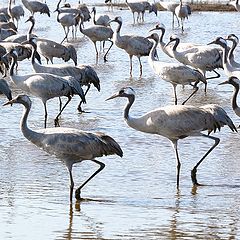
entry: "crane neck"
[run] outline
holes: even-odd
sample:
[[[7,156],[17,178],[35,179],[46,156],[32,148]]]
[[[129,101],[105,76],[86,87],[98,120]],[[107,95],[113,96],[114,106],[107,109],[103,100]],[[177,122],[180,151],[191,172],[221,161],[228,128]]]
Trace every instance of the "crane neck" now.
[[[154,38],[154,43],[151,49],[149,55],[149,59],[150,57],[151,61],[157,60],[155,56],[156,56],[155,53],[156,53],[156,49],[158,44],[158,40],[155,40]]]
[[[161,30],[161,34],[159,40],[160,43],[163,43],[163,38],[165,33],[165,29],[163,28],[159,29]],[[164,43],[164,45],[165,45],[165,44]]]
[[[237,109],[239,109],[239,107],[237,103],[237,97],[239,90],[239,85],[237,83],[233,82],[234,83],[230,83],[234,86],[234,91],[232,99],[232,107],[234,111]]]
[[[232,46],[228,53],[228,58],[229,60],[234,58],[233,52],[235,51],[237,44],[235,41],[232,41]]]
[[[34,135],[37,134],[37,133],[28,128],[27,123],[28,116],[31,108],[31,103],[30,105],[26,103],[23,103],[24,107],[23,113],[20,121],[20,128],[25,138],[26,138],[30,141],[34,143]]]
[[[32,65],[36,64],[35,60],[37,49],[37,45],[35,43],[31,42],[31,45],[33,48],[31,57],[31,61]]]
[[[175,42],[172,49],[173,51],[177,51],[177,48],[180,42],[180,40],[181,39],[177,38],[173,41]]]
[[[122,26],[122,22],[120,21],[116,22],[118,23],[118,28],[117,26],[116,31],[119,35],[120,33],[120,31]]]
[[[27,35],[29,38],[32,33],[33,29],[35,25],[35,21],[33,20],[31,20],[31,25],[28,31]]]
[[[135,100],[135,96],[134,95],[130,95],[129,97],[128,95],[128,102],[126,106],[125,105],[124,114],[124,118],[127,122],[128,121],[130,117],[129,114],[130,109]]]
[[[12,56],[13,60],[10,67],[10,71],[9,72],[10,76],[13,76],[14,74],[14,68],[17,62],[17,57],[14,53]]]
[[[11,4],[12,6],[12,0],[9,0],[8,9],[8,13],[10,16],[12,18],[12,9]],[[12,20],[13,20],[14,19],[12,19]]]
[[[93,22],[96,26],[96,10],[93,10]]]

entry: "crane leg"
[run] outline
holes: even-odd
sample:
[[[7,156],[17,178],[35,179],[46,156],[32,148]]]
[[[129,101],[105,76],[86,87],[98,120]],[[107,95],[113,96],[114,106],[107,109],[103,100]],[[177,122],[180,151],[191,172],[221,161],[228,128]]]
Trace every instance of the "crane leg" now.
[[[200,160],[194,167],[191,172],[191,176],[193,184],[196,185],[200,185],[197,181],[196,175],[197,171],[197,168],[208,155],[215,147],[219,144],[220,140],[219,138],[211,136],[205,134],[201,134],[201,136],[209,138],[214,140],[215,141],[214,145],[210,148]]]
[[[106,57],[108,53],[113,45],[113,41],[109,40],[111,43],[111,44],[104,56],[104,61],[106,62],[107,61]],[[104,42],[105,42],[105,41],[104,40]]]
[[[72,169],[67,169],[69,170],[70,182],[70,203],[72,203],[72,198],[73,194],[74,184],[72,173]]]
[[[177,87],[174,83],[173,85],[174,95],[174,104],[177,105],[177,98],[176,87]]]
[[[130,77],[132,77],[132,55],[128,56],[130,57]]]
[[[83,101],[81,100],[79,104],[77,109],[78,109],[79,112],[85,112],[81,109],[81,105]],[[89,84],[86,91],[85,91],[84,95],[85,97],[90,88],[90,84]]]
[[[177,188],[179,188],[179,184],[180,174],[181,165],[178,152],[177,145],[177,140],[173,141],[171,141],[175,154],[175,155],[177,162]]]
[[[75,197],[78,201],[79,200],[81,199],[80,195],[81,193],[81,189],[95,176],[101,171],[102,171],[105,166],[105,164],[101,162],[96,160],[91,160],[94,162],[100,165],[99,169],[90,176],[80,187],[76,189],[75,193]]]
[[[138,57],[140,68],[140,79],[142,76],[142,66],[140,57]]]
[[[197,92],[199,88],[197,86],[198,82],[196,82],[193,86],[194,90],[190,95],[182,104],[183,105]]]
[[[67,105],[71,100],[72,97],[70,96],[68,96],[68,100],[67,101],[56,117],[54,121],[55,123],[55,127],[57,127],[58,126],[59,128],[59,117]]]
[[[44,128],[46,128],[47,122],[47,117],[48,113],[47,112],[47,108],[46,103],[44,103],[45,117],[44,124]]]

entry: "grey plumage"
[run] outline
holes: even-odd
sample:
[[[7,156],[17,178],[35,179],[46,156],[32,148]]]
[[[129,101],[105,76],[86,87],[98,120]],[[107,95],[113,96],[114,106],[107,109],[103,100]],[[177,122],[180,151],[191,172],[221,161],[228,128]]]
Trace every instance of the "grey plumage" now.
[[[30,11],[30,12],[33,16],[36,12],[39,12],[41,14],[47,14],[50,18],[50,11],[48,5],[45,3],[43,3],[39,1],[22,0],[22,2],[25,8]]]
[[[114,139],[107,135],[102,133],[96,133],[86,132],[73,128],[51,128],[35,130],[35,131],[27,127],[27,120],[31,107],[31,101],[29,97],[25,95],[20,95],[3,105],[13,104],[17,103],[21,104],[25,107],[23,114],[20,124],[21,130],[26,139],[27,139],[38,147],[64,161],[67,168],[69,172],[70,180],[70,202],[72,202],[72,199],[74,184],[72,173],[72,168],[73,164],[86,160],[90,160],[98,164],[101,167],[87,179],[80,187],[76,189],[75,194],[76,199],[80,200],[81,189],[97,174],[104,168],[105,164],[95,159],[95,158],[115,154],[121,157],[124,155],[121,148],[117,142]]]
[[[177,187],[179,187],[179,177],[181,164],[180,162],[177,145],[179,139],[185,138],[189,136],[204,137],[214,140],[215,143],[197,163],[192,170],[191,174],[193,185],[199,185],[196,176],[197,168],[212,150],[219,144],[220,140],[219,138],[208,135],[226,125],[233,131],[238,132],[232,121],[224,110],[218,105],[214,104],[210,104],[198,107],[187,105],[174,105],[157,108],[137,118],[130,116],[129,111],[135,99],[135,91],[130,87],[126,88],[123,88],[118,92],[107,99],[108,100],[119,97],[124,97],[128,99],[128,103],[124,110],[124,119],[129,126],[139,131],[163,136],[170,140],[174,150],[177,162]],[[201,133],[208,130],[208,134]]]

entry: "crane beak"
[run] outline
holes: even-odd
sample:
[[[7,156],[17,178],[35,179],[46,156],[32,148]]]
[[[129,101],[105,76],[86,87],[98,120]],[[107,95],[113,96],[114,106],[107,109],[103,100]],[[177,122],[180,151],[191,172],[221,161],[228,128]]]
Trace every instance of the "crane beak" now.
[[[215,44],[215,40],[207,44],[208,45]]]
[[[221,83],[217,84],[219,85],[222,85],[229,84],[229,81],[228,80]]]
[[[11,107],[14,102],[15,104],[15,99],[13,99],[3,104],[3,106],[9,105],[10,103]]]
[[[119,97],[119,93],[117,93],[113,95],[105,100],[106,101]]]

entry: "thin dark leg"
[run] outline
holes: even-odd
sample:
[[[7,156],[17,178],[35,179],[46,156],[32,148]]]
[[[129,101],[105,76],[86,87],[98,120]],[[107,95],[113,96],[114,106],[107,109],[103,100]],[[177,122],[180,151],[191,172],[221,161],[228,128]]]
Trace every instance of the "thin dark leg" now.
[[[107,61],[106,57],[108,53],[113,45],[113,41],[109,40],[107,40],[111,42],[111,44],[104,56],[104,61],[106,62]],[[105,42],[105,41],[104,40],[104,42]]]
[[[200,185],[197,181],[196,175],[197,171],[197,168],[207,156],[215,147],[219,144],[220,140],[219,138],[203,134],[201,136],[209,138],[214,140],[215,142],[214,144],[201,159],[194,167],[191,172],[191,176],[193,184],[196,185]]]
[[[47,112],[47,108],[46,103],[42,103],[44,104],[45,116],[44,124],[44,128],[46,128],[47,122],[47,117],[48,113]]]
[[[140,79],[142,76],[142,66],[140,57],[138,57],[139,62],[140,66]]]
[[[94,162],[100,165],[99,169],[86,180],[80,187],[76,189],[75,194],[75,198],[78,200],[80,200],[81,196],[80,198],[81,189],[95,176],[101,171],[102,171],[105,166],[105,164],[101,162],[96,160],[91,160]]]
[[[79,112],[83,112],[82,108],[81,110],[81,105],[83,101],[81,100],[79,104],[77,109],[78,109]],[[85,97],[90,88],[90,84],[89,83],[86,91],[85,91],[84,95]]]
[[[190,95],[182,104],[183,105],[197,92],[199,88],[197,86],[198,82],[196,82],[193,86],[194,90]]]
[[[67,101],[57,116],[56,115],[55,122],[55,126],[59,126],[59,121],[58,120],[60,119],[58,119],[61,114],[67,105],[71,100],[72,97],[70,96],[68,96],[68,100]]]
[[[74,183],[72,174],[72,170],[71,169],[67,169],[69,170],[70,182],[70,201],[72,204],[72,198],[74,186]]]
[[[172,145],[175,153],[175,155],[177,162],[177,188],[179,188],[179,184],[180,180],[179,181],[180,177],[180,171],[181,165],[178,152],[177,145],[177,141],[172,141]]]
[[[130,77],[132,77],[132,55],[129,55],[130,59]]]
[[[174,96],[174,102],[176,106],[177,104],[177,99],[176,86],[177,85],[173,84]]]

